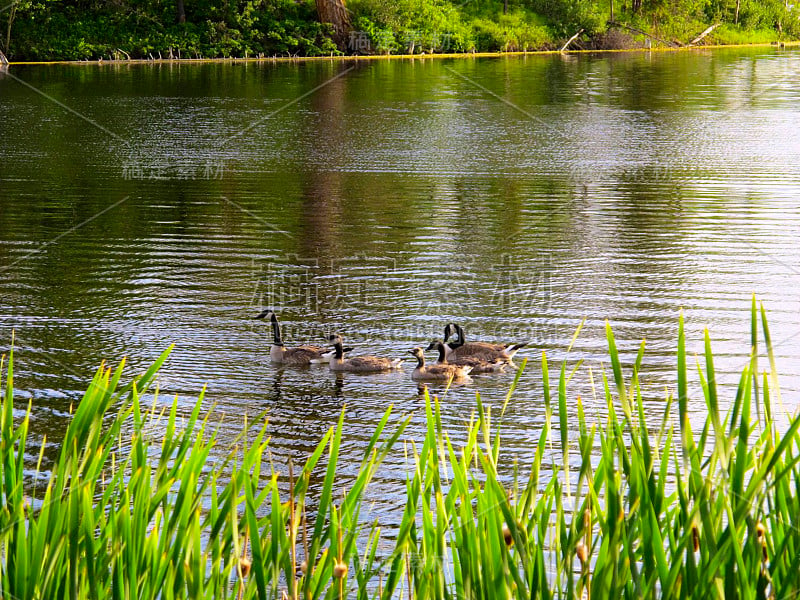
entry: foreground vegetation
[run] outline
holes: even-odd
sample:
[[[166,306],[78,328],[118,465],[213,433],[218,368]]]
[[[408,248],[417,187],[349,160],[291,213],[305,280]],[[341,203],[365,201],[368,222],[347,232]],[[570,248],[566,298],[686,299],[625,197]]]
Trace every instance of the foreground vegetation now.
[[[167,354],[134,383],[121,388],[122,368],[99,370],[74,415],[50,473],[42,472],[42,449],[34,468],[28,444],[29,418],[13,418],[13,356],[9,356],[0,423],[1,436],[0,595],[11,598],[390,598],[399,596],[421,598],[644,598],[786,598],[800,591],[800,466],[800,418],[795,417],[779,432],[772,405],[779,392],[767,321],[753,303],[753,350],[727,414],[721,414],[711,347],[706,333],[704,364],[697,367],[709,420],[694,433],[689,421],[688,372],[682,320],[679,324],[677,356],[677,429],[672,428],[673,396],[668,396],[660,425],[646,424],[639,384],[644,343],[627,378],[608,327],[610,373],[597,373],[598,393],[606,397],[607,421],[590,426],[568,386],[572,373],[564,362],[552,388],[546,357],[542,358],[545,420],[532,464],[517,469],[513,478],[500,476],[503,457],[499,424],[519,378],[495,417],[480,401],[460,445],[442,428],[436,401],[426,402],[427,434],[419,446],[411,444],[405,510],[396,523],[364,524],[360,512],[371,482],[383,459],[397,448],[408,419],[393,424],[388,409],[366,449],[357,475],[344,491],[336,478],[344,415],[323,438],[302,469],[276,472],[265,465],[265,428],[241,435],[241,448],[220,465],[207,463],[216,436],[200,417],[202,397],[181,429],[175,404],[163,415],[156,402],[146,411],[140,400]],[[760,375],[756,350],[760,322],[770,367]],[[310,508],[309,477],[318,469],[325,475]],[[577,430],[570,431],[567,406],[577,403]],[[391,539],[381,539],[381,524],[394,530]],[[556,440],[549,438],[554,417]]]
[[[700,42],[713,44],[769,42],[800,37],[800,7],[782,0],[350,0],[347,4],[350,24],[338,33],[317,13],[321,1],[308,0],[234,0],[222,3],[203,0],[77,0],[16,0],[0,11],[0,48],[13,60],[59,60],[150,58],[241,57],[303,55],[510,51],[560,48],[568,38],[581,31],[572,48],[620,48],[646,45],[679,45],[691,42],[712,25],[716,27]],[[655,36],[646,39],[641,32]]]

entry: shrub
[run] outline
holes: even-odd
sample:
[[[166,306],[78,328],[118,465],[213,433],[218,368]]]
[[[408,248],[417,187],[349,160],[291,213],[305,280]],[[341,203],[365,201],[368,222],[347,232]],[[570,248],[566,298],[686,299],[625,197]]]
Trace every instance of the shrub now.
[[[473,24],[477,48],[481,51],[521,51],[539,49],[545,46],[550,38],[549,32],[542,26],[532,22],[523,10],[517,10],[506,15],[500,14],[496,22],[485,18],[474,19]]]

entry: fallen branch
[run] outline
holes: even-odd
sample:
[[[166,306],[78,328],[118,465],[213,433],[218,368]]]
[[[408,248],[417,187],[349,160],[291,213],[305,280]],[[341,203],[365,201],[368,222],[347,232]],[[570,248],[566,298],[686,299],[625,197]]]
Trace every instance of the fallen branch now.
[[[617,22],[609,21],[607,25],[623,28],[642,35],[655,40],[659,42],[668,46],[679,47],[681,44],[674,42],[669,42],[646,32],[642,30],[625,25]]]
[[[710,26],[697,37],[691,41],[690,41],[688,45],[694,45],[702,40],[716,28],[721,24],[717,23]]]
[[[564,52],[567,48],[584,30],[582,27],[579,31],[570,38],[567,41],[560,50],[560,52]]]

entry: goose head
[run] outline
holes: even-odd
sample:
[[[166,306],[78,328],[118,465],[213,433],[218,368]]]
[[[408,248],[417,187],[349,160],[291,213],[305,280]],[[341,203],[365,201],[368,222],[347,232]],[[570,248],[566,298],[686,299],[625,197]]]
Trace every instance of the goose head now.
[[[443,344],[442,340],[436,339],[434,339],[425,349],[425,351],[438,350],[440,346],[444,345]]]

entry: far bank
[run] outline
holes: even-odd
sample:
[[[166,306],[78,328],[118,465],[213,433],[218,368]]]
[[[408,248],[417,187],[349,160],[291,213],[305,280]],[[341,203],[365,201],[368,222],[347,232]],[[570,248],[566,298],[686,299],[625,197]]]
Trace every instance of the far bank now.
[[[800,9],[781,0],[675,0],[667,6],[636,0],[626,3],[613,0],[353,0],[236,0],[226,3],[185,3],[181,0],[120,0],[112,5],[50,0],[44,3],[16,2],[0,10],[0,50],[13,62],[238,59],[349,57],[488,55],[572,50],[576,51],[677,49],[688,46],[725,46],[783,43],[800,39]],[[328,5],[339,7],[332,14]]]
[[[356,55],[303,56],[288,57],[284,56],[237,58],[192,58],[170,59],[88,60],[18,61],[11,61],[8,66],[85,65],[132,65],[228,63],[257,63],[274,62],[278,63],[307,62],[343,62],[419,60],[495,58],[558,55],[618,54],[625,53],[668,53],[710,51],[741,48],[800,48],[800,40],[777,43],[741,44],[727,44],[696,46],[593,50],[541,50],[506,52],[477,52],[463,53]]]

